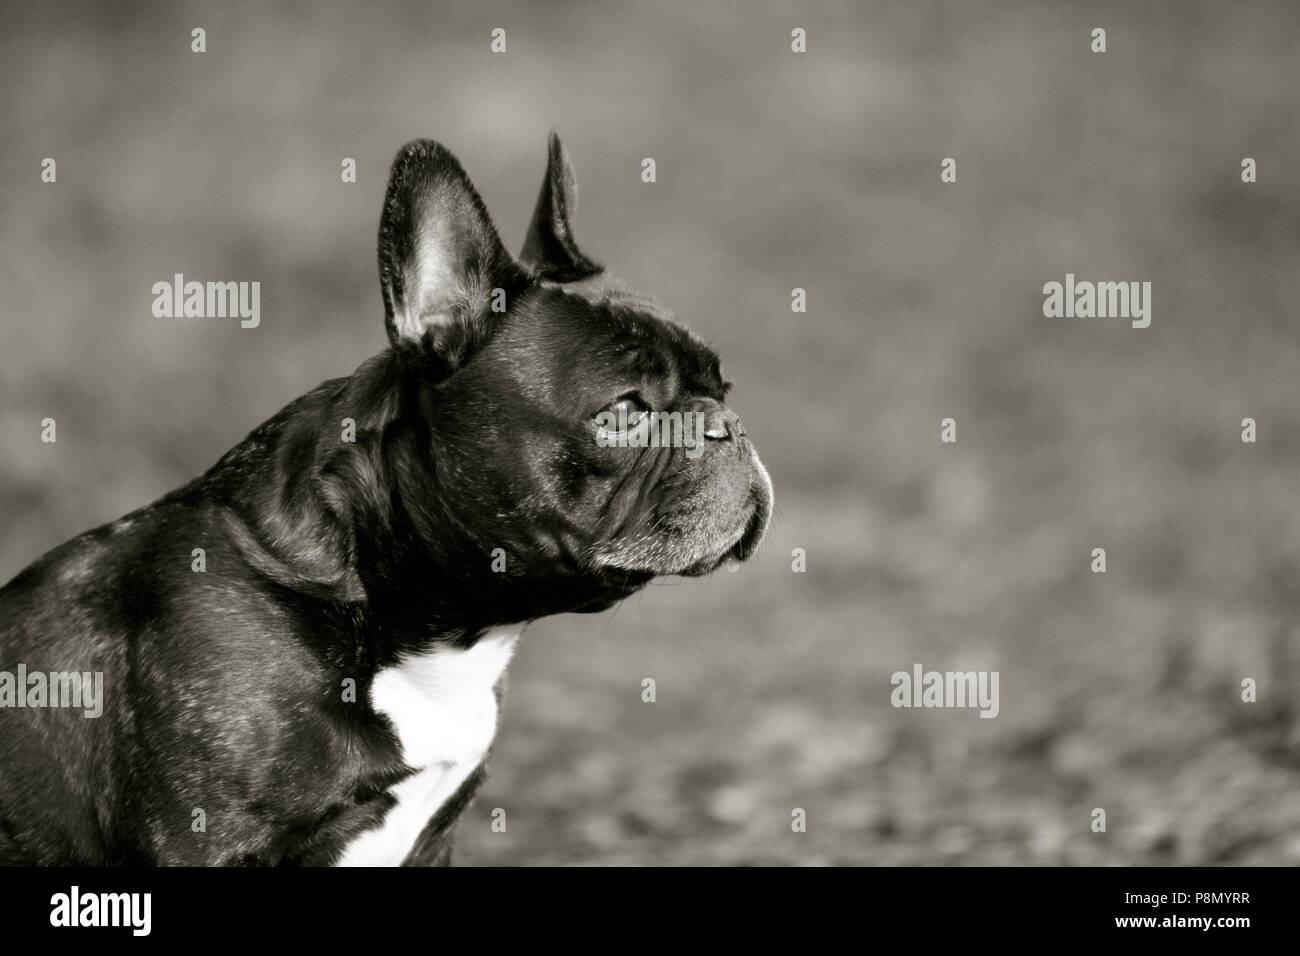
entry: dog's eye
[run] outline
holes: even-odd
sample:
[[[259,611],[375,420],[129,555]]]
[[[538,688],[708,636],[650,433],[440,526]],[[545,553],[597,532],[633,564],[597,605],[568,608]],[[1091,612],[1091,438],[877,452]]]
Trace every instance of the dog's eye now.
[[[621,419],[625,417],[629,424],[636,424],[649,410],[637,396],[633,395],[623,398],[611,405],[609,410]]]
[[[607,431],[624,431],[635,426],[644,419],[649,410],[636,394],[627,394],[608,406],[595,416],[596,424]]]

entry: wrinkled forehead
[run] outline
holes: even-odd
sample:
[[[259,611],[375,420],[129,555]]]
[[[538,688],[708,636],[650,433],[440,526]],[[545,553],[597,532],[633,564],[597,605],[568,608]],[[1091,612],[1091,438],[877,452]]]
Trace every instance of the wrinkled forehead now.
[[[664,358],[671,357],[686,370],[694,372],[718,372],[719,358],[706,343],[678,321],[674,313],[655,298],[638,292],[606,271],[580,281],[547,285],[567,296],[575,297],[586,306],[590,317],[601,324],[611,337],[628,346],[640,344],[665,352]]]
[[[621,280],[607,272],[603,271],[582,280],[560,284],[544,283],[548,286],[577,297],[596,309],[612,309],[629,313],[641,313],[652,319],[676,325],[673,313],[652,297],[633,290]]]

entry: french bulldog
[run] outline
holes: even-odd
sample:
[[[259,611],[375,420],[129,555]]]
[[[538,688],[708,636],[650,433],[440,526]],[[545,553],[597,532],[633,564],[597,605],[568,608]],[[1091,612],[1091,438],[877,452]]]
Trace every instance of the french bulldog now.
[[[755,552],[772,511],[772,485],[727,397],[719,357],[651,298],[629,291],[574,241],[575,178],[560,140],[552,133],[546,174],[520,257],[506,251],[479,195],[454,155],[436,141],[418,140],[403,146],[393,164],[380,218],[378,252],[388,348],[347,377],[327,381],[262,424],[199,478],[135,512],[56,547],[0,589],[0,711],[0,862],[21,865],[436,865],[450,862],[453,826],[479,788],[497,723],[504,673],[524,624],[551,614],[604,610],[660,575],[702,575]],[[657,412],[696,415],[703,426],[692,444],[599,441]],[[57,685],[71,674],[102,679],[101,713],[59,706]]]

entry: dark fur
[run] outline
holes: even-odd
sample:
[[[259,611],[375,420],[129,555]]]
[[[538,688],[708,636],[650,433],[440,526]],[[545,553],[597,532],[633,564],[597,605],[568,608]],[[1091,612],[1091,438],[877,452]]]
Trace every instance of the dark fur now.
[[[105,714],[93,721],[77,710],[0,708],[0,864],[327,864],[351,836],[377,823],[392,801],[387,789],[410,773],[387,721],[367,705],[372,676],[404,653],[444,642],[468,646],[487,629],[565,611],[599,611],[636,590],[660,570],[704,574],[727,555],[708,550],[721,531],[698,532],[701,489],[736,505],[728,526],[746,531],[729,554],[743,558],[755,548],[771,504],[752,476],[747,443],[727,409],[716,355],[642,299],[576,282],[599,274],[571,237],[572,173],[556,139],[523,262],[505,253],[479,196],[452,155],[428,140],[407,145],[396,158],[381,221],[378,249],[390,348],[347,377],[326,382],[259,427],[200,478],[122,520],[87,532],[46,554],[0,590],[0,669],[103,671]],[[631,385],[663,407],[698,408],[732,423],[731,435],[692,463],[676,448],[613,454],[593,443],[590,418]],[[593,560],[599,547],[651,522],[663,524],[683,566],[615,567]],[[481,766],[425,827],[407,863],[447,863],[452,826],[484,778]],[[420,235],[434,235],[452,251],[470,297],[453,301],[420,270]],[[415,299],[426,310],[450,309],[454,320],[404,337],[399,318]],[[476,288],[505,288],[510,311],[494,315],[473,295]],[[356,679],[359,704],[341,701],[344,678]],[[498,547],[508,555],[507,573],[492,573],[491,554]],[[356,420],[356,443],[339,441],[343,418]],[[206,551],[206,574],[190,570],[193,548]],[[206,834],[191,831],[196,808],[206,812]]]

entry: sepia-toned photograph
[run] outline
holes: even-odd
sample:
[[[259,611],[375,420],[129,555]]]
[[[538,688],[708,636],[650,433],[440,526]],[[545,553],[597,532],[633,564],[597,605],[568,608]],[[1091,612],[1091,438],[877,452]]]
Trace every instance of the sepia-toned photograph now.
[[[1206,889],[1206,920],[1250,921],[1228,870],[1300,866],[1300,200],[1295,183],[1300,7],[1291,2],[541,3],[17,3],[7,4],[0,41],[0,596],[0,864],[11,868],[406,867],[1226,868],[1214,885],[1133,883],[1132,894]],[[110,926],[106,901],[66,879],[38,923]],[[1108,926],[1148,897],[1088,903]],[[112,914],[148,935],[143,909]]]

